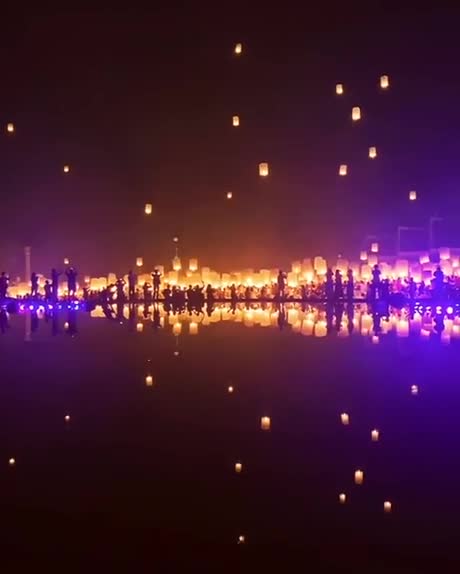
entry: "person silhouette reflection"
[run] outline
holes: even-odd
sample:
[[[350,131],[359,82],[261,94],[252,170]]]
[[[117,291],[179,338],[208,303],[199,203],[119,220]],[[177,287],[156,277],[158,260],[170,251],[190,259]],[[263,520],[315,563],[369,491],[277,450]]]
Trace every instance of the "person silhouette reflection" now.
[[[34,272],[32,272],[31,277],[31,297],[36,298],[38,295],[38,288],[39,290],[38,281],[38,275]]]
[[[9,327],[9,321],[8,314],[5,309],[1,309],[0,312],[0,330],[3,335]]]
[[[69,309],[67,318],[68,328],[66,332],[69,335],[73,337],[73,336],[77,335],[78,332],[77,327],[77,311],[74,309]]]
[[[160,318],[160,311],[159,306],[156,302],[153,307],[153,326],[154,330],[156,330],[160,329],[161,325]]]
[[[58,309],[53,309],[52,316],[52,335],[56,337],[59,333],[59,314],[57,310]]]
[[[285,308],[283,303],[280,304],[278,311],[278,316],[277,320],[278,326],[280,331],[282,331],[286,323],[286,313]]]
[[[328,335],[332,334],[333,330],[334,309],[334,307],[332,303],[328,303],[326,307],[326,313],[327,333]]]
[[[337,303],[335,309],[335,329],[337,333],[340,332],[342,323],[342,319],[344,311],[344,307],[343,303]]]
[[[35,309],[30,312],[31,322],[31,332],[34,333],[38,331],[39,323],[37,311]]]
[[[354,315],[354,307],[353,303],[349,303],[347,306],[347,321],[348,331],[350,335],[353,333],[354,329],[354,321],[353,323]]]

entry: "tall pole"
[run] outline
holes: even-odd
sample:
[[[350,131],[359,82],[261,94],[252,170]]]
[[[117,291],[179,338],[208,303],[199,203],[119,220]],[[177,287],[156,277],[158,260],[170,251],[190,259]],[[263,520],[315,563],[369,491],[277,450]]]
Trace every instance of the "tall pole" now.
[[[24,249],[25,261],[25,280],[27,283],[30,281],[31,275],[31,247],[27,245]]]

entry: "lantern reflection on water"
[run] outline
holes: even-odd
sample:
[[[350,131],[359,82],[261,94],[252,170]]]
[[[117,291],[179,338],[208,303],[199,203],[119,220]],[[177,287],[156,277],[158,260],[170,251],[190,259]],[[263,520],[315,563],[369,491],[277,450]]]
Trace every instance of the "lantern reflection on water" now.
[[[261,429],[264,430],[270,430],[271,422],[270,417],[266,416],[262,417],[261,418]]]
[[[342,176],[346,176],[347,174],[347,165],[345,164],[341,164],[339,167],[339,175]]]
[[[388,75],[382,75],[380,78],[380,87],[383,89],[387,89],[389,86],[389,79]]]
[[[343,84],[338,83],[337,85],[336,83],[336,94],[338,95],[342,95],[344,93],[344,89]]]
[[[359,106],[356,106],[352,108],[352,119],[353,121],[357,121],[361,119],[361,110]]]
[[[189,334],[192,335],[197,335],[198,333],[198,323],[192,321],[189,325]]]
[[[356,470],[354,476],[354,480],[355,484],[360,485],[364,484],[363,483],[364,477],[364,472],[361,470]]]
[[[238,127],[240,124],[240,120],[238,115],[234,115],[232,118],[232,124],[234,127]]]
[[[340,415],[342,424],[346,426],[349,425],[349,415],[347,413],[343,413]]]
[[[140,333],[141,332],[143,332],[144,325],[142,324],[144,323],[137,323],[136,327],[136,331]]]
[[[261,162],[263,163],[259,163],[259,176],[263,177],[267,177],[269,174],[269,166],[267,162]]]

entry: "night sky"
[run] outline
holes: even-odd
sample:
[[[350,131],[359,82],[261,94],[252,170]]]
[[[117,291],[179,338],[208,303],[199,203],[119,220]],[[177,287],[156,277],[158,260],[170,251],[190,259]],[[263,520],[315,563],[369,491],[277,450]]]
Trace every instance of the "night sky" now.
[[[303,8],[285,3],[248,8],[243,4],[222,2],[193,8],[171,3],[148,13],[96,12],[12,16],[0,35],[2,87],[0,91],[0,180],[3,237],[0,243],[0,265],[12,274],[23,272],[23,245],[32,245],[34,269],[44,273],[68,256],[82,273],[126,272],[141,255],[148,267],[172,260],[174,234],[181,238],[181,254],[224,272],[244,267],[286,267],[294,259],[321,254],[335,257],[339,252],[355,257],[367,235],[375,235],[391,249],[397,225],[426,225],[429,215],[446,216],[441,243],[460,246],[460,231],[456,230],[460,203],[460,92],[458,31],[459,12],[446,7],[428,11],[383,8],[383,3],[374,2],[365,8],[351,5],[338,9],[325,3]],[[363,120],[356,125],[351,123],[351,107],[361,105]],[[379,90],[379,76],[388,73],[392,85],[387,93]],[[270,178],[258,177],[258,162],[270,162]],[[379,156],[374,162],[366,157],[370,145],[377,145]],[[348,163],[349,177],[337,176],[339,163]],[[346,94],[341,98],[335,95],[335,83],[344,82]],[[146,218],[142,208],[147,201],[153,203],[154,215]],[[242,42],[244,53],[238,58],[232,53],[235,42]],[[410,204],[407,192],[416,189],[420,200]],[[12,121],[16,127],[15,135],[6,134],[6,123]],[[237,113],[242,126],[233,129],[231,119]],[[65,163],[71,164],[71,174],[62,173]],[[226,200],[226,191],[233,191],[233,200]]]

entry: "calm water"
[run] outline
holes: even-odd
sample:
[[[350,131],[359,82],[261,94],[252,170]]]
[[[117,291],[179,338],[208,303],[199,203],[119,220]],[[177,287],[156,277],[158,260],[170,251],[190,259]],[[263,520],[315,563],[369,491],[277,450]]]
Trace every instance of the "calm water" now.
[[[80,561],[102,566],[136,563],[149,572],[160,564],[211,562],[218,571],[282,567],[298,561],[339,571],[432,571],[456,564],[457,519],[460,508],[459,411],[460,342],[455,315],[445,318],[443,335],[435,330],[427,317],[395,312],[376,340],[366,309],[355,310],[354,328],[351,333],[352,316],[344,312],[341,332],[331,326],[323,310],[286,309],[286,323],[281,331],[276,311],[229,312],[218,310],[210,317],[190,318],[161,316],[156,330],[150,318],[121,315],[113,321],[81,311],[69,315],[64,309],[55,320],[19,315],[11,316],[5,333],[0,336],[2,374],[0,388],[0,466],[3,563],[35,565],[46,558],[63,565]],[[354,471],[364,470],[364,484],[354,485]],[[261,430],[261,416],[271,417],[270,431]],[[392,501],[392,514],[384,514],[383,501]],[[340,413],[349,413],[350,425],[341,425]],[[371,429],[380,430],[379,442],[371,442]],[[346,505],[339,504],[340,492],[347,493]],[[242,462],[242,473],[235,473],[235,462]],[[418,395],[411,394],[411,385],[418,386]],[[146,375],[152,375],[152,385],[146,385]],[[245,544],[237,544],[239,535],[245,536]],[[7,463],[14,456],[14,468]]]

